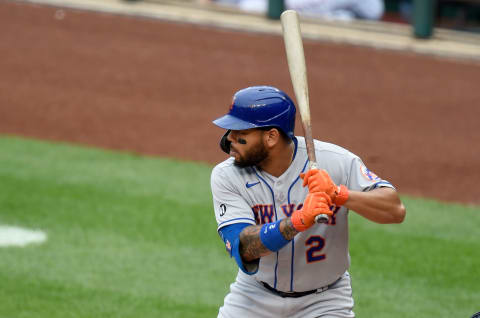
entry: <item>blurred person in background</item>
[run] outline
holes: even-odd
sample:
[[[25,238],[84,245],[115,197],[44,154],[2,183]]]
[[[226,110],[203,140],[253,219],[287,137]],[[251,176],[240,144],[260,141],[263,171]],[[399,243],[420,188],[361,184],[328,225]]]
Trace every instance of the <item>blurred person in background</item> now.
[[[378,20],[382,18],[385,9],[383,0],[285,0],[285,4],[286,8],[295,10],[301,15],[314,18],[319,17],[331,20],[350,20],[357,19]]]
[[[356,19],[378,20],[382,18],[385,8],[383,0],[285,0],[285,8],[297,11],[300,15],[311,18],[320,18],[330,20],[337,20],[348,21]],[[236,7],[244,11],[263,14],[267,12],[268,4],[268,0],[202,0],[203,2],[208,1],[213,1],[217,3]]]

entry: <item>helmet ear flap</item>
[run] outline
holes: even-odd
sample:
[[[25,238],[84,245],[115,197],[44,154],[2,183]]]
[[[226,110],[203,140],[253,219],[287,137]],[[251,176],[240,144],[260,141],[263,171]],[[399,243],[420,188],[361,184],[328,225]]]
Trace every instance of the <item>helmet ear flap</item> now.
[[[220,147],[225,153],[230,154],[230,147],[231,143],[227,138],[231,131],[232,130],[227,130],[227,131],[222,137],[220,141]]]

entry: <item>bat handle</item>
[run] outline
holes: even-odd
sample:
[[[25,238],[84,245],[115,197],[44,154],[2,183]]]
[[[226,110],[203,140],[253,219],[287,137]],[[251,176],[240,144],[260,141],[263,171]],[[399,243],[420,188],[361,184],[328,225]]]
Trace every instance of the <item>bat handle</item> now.
[[[329,216],[326,214],[320,214],[315,217],[315,222],[319,224],[323,224],[328,223],[329,219]],[[318,169],[317,163],[314,161],[310,161],[309,165],[309,169]]]
[[[315,217],[315,222],[319,224],[323,224],[328,223],[329,219],[329,216],[326,214],[320,214]]]

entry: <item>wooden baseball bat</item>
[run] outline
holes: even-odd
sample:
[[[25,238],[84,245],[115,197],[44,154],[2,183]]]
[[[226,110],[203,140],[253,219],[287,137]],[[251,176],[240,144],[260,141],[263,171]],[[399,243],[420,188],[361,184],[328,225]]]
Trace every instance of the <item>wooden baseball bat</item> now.
[[[306,66],[298,14],[295,10],[286,10],[281,15],[281,21],[286,52],[289,70],[292,84],[295,94],[304,132],[309,162],[309,169],[317,169],[316,158],[311,126],[308,87]],[[322,214],[316,217],[315,221],[318,223],[328,223],[328,215]]]

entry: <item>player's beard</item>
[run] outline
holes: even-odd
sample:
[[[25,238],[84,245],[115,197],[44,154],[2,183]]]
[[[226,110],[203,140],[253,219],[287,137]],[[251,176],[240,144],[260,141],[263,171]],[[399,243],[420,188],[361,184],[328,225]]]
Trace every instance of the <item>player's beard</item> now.
[[[235,159],[234,164],[234,165],[238,167],[243,168],[251,166],[257,166],[268,157],[268,152],[266,148],[263,143],[260,142],[259,144],[252,148],[242,156],[243,155],[239,155],[239,160]]]

